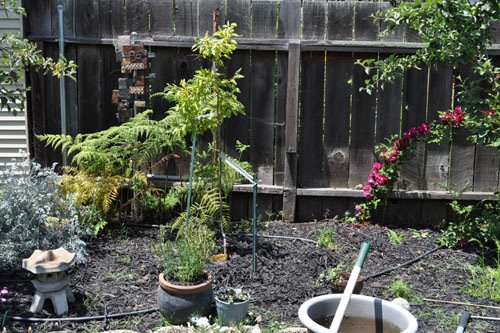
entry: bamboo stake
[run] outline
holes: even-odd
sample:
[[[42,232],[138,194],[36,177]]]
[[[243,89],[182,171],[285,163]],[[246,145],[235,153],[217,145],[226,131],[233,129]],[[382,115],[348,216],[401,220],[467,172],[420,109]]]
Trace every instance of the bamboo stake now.
[[[453,301],[440,300],[434,299],[425,298],[422,300],[431,302],[442,303],[458,305],[470,306],[477,307],[487,308],[500,310],[500,308],[499,306],[495,306],[476,304],[463,302]]]

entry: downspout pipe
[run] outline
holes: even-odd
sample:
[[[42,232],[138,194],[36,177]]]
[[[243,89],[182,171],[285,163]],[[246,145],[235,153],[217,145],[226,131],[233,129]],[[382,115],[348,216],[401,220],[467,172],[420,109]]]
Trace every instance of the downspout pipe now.
[[[60,112],[61,130],[61,134],[63,135],[67,134],[67,130],[66,125],[67,124],[66,117],[66,111],[65,80],[64,75],[60,77]],[[58,13],[59,37],[59,59],[64,61],[64,40],[63,17],[64,5],[60,2],[57,7]],[[66,151],[64,148],[62,151],[62,162],[63,166],[67,165],[67,156]]]

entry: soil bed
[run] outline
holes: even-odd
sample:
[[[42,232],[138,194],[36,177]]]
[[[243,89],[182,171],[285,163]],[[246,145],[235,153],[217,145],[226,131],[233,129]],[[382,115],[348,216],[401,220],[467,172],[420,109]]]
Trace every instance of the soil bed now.
[[[371,245],[362,273],[367,278],[361,293],[390,300],[394,298],[387,288],[395,281],[402,280],[410,287],[416,299],[411,301],[411,312],[418,318],[420,332],[455,332],[461,312],[466,310],[475,316],[500,317],[500,303],[471,297],[463,291],[472,274],[463,266],[467,263],[477,264],[478,256],[474,253],[445,249],[437,249],[436,239],[440,233],[431,230],[393,229],[398,235],[405,233],[400,244],[390,243],[387,228],[370,225],[358,227],[352,225],[321,222],[293,224],[269,222],[260,224],[257,251],[257,269],[253,272],[252,239],[251,230],[239,228],[229,235],[228,246],[229,261],[212,263],[209,268],[215,279],[214,289],[219,290],[226,286],[243,287],[251,292],[250,310],[264,331],[273,332],[284,326],[301,326],[297,316],[298,308],[306,299],[330,292],[327,285],[317,286],[315,282],[321,273],[342,260],[353,263],[362,242],[367,240]],[[66,331],[83,332],[99,332],[115,329],[128,329],[146,333],[165,325],[157,311],[111,319],[111,315],[156,308],[156,292],[160,267],[151,251],[151,244],[158,240],[158,228],[124,227],[106,231],[104,235],[88,243],[89,261],[75,266],[70,271],[71,279],[70,286],[76,297],[76,302],[69,305],[69,317],[84,317],[81,321],[27,322],[7,319],[8,332],[27,332],[30,325],[34,332]],[[46,302],[43,311],[35,316],[29,312],[34,289],[30,281],[32,277],[27,271],[0,272],[0,286],[7,286],[9,290],[8,301],[4,304],[10,316],[48,318],[55,317],[50,301]],[[338,233],[335,250],[319,247],[314,243],[318,234],[327,225],[335,225]],[[499,332],[500,322],[471,319],[467,326],[467,332]],[[428,254],[408,265],[400,265],[427,253]],[[466,306],[458,303],[471,303],[482,306]],[[105,316],[98,320],[89,320],[95,316]]]

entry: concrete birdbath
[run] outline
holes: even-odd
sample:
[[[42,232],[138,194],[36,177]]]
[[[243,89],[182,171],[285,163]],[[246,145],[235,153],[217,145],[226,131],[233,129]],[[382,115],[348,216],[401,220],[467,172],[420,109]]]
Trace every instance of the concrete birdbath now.
[[[75,298],[68,286],[69,280],[69,276],[65,273],[75,260],[75,255],[61,247],[55,250],[46,250],[48,251],[35,250],[29,258],[23,260],[22,264],[23,268],[31,272],[37,276],[32,282],[36,290],[30,309],[31,312],[36,313],[41,311],[46,299],[50,299],[53,305],[54,310],[57,315],[61,315],[68,312],[68,301],[73,302]]]

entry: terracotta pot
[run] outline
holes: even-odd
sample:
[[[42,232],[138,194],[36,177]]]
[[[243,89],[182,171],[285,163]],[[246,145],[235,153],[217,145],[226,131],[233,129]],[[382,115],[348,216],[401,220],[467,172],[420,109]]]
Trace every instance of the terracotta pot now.
[[[350,273],[341,273],[342,278],[341,281],[333,281],[329,282],[329,286],[331,290],[332,293],[335,294],[339,293],[340,294],[344,292],[346,286],[350,276]],[[353,293],[356,294],[360,294],[361,291],[364,283],[364,280],[362,276],[358,276]]]
[[[207,272],[208,280],[202,283],[195,285],[177,285],[165,280],[163,272],[159,276],[159,286],[157,292],[157,299],[160,312],[173,324],[180,324],[187,323],[193,315],[208,316],[212,311],[213,295],[212,276]]]

